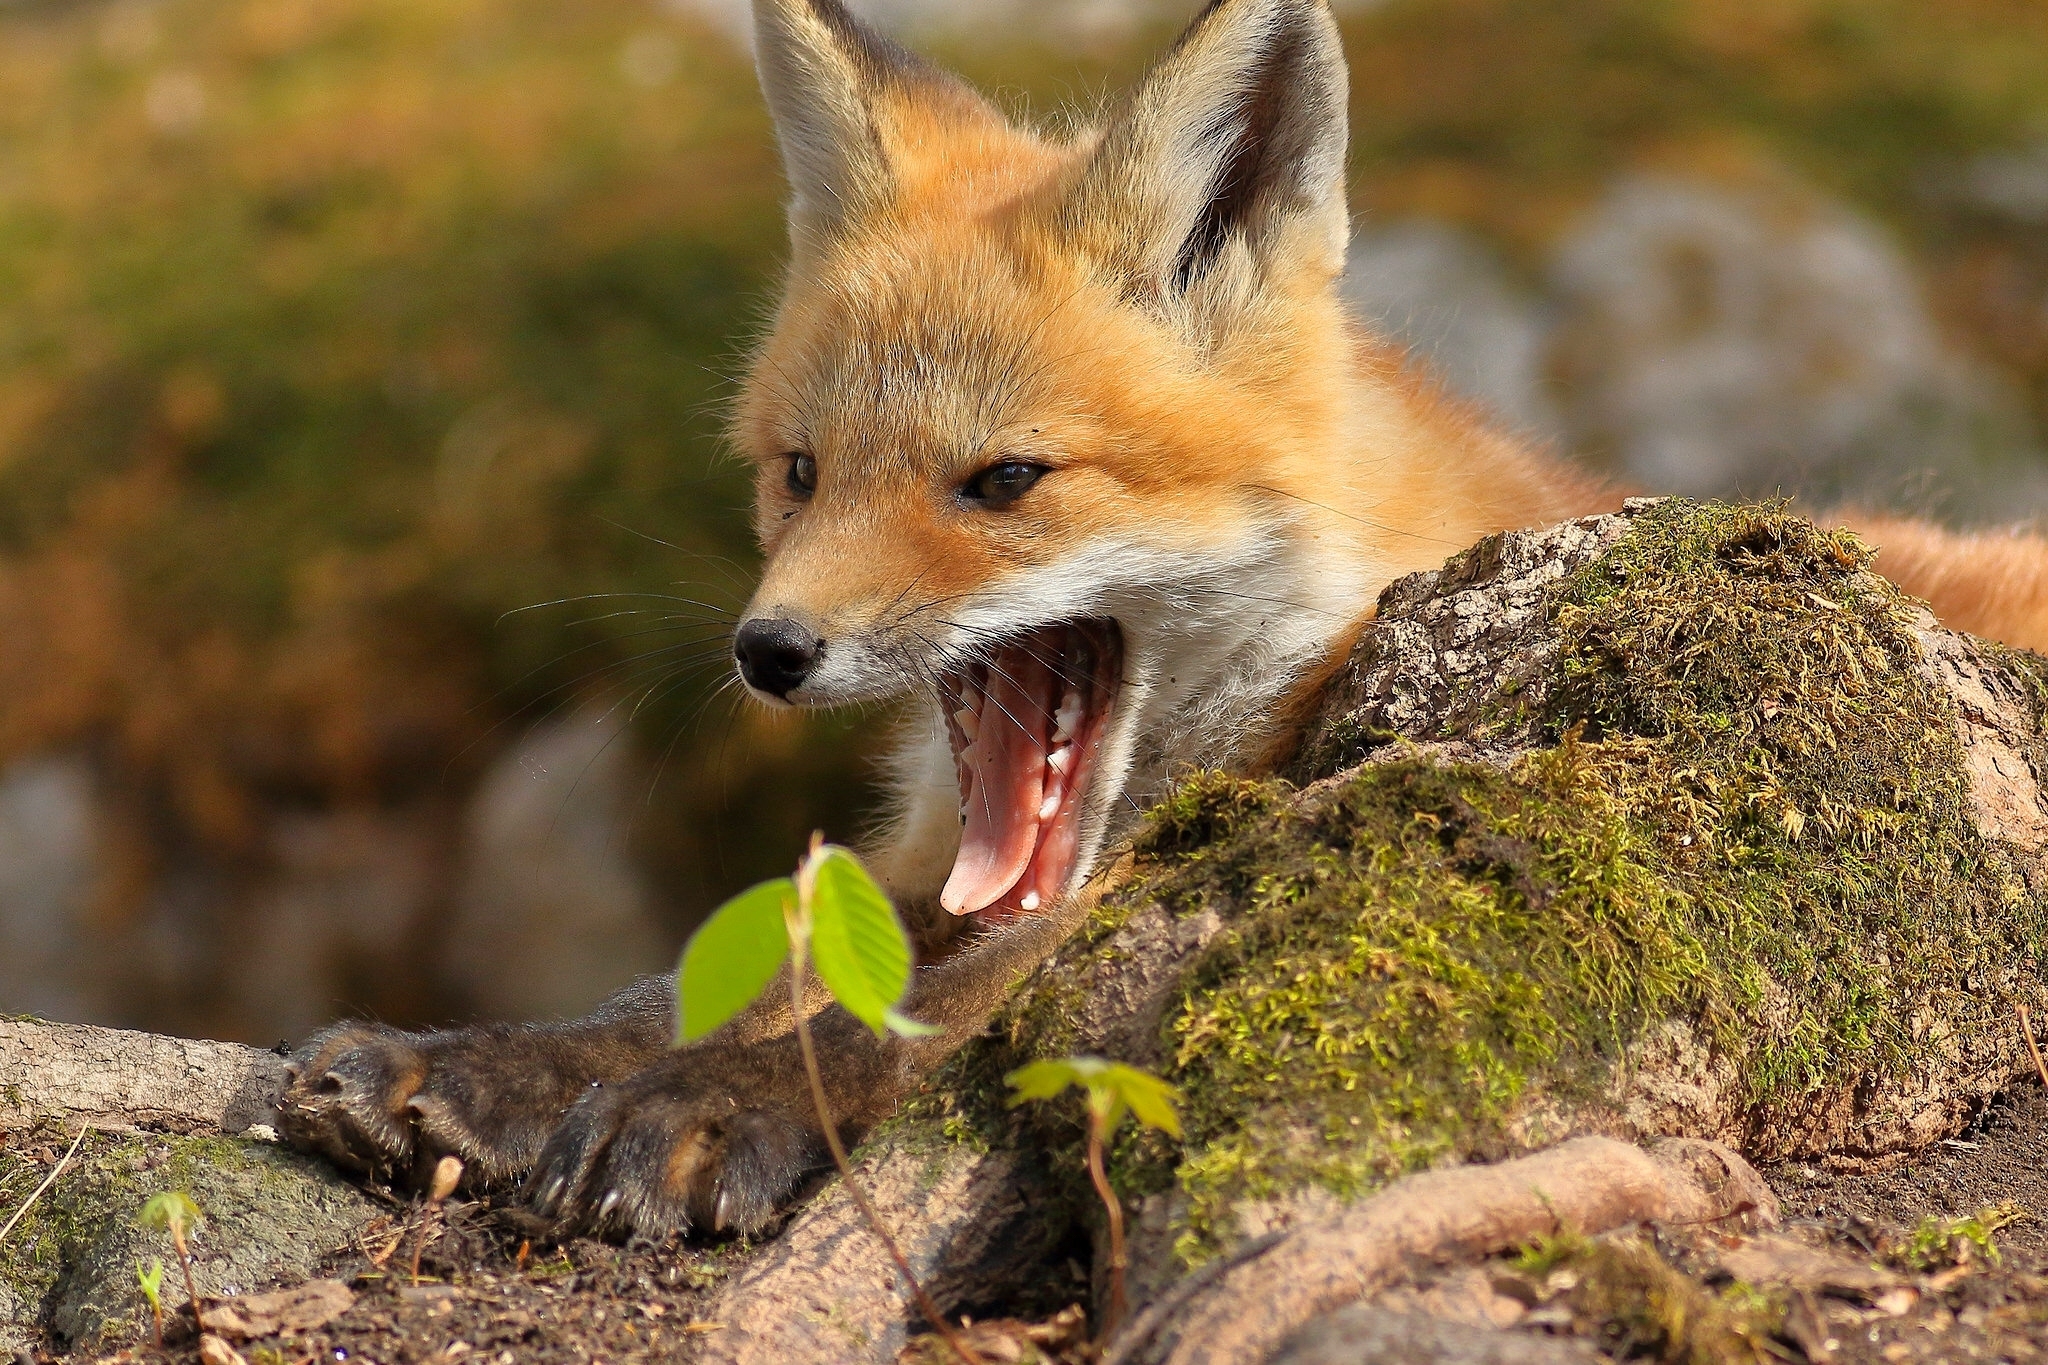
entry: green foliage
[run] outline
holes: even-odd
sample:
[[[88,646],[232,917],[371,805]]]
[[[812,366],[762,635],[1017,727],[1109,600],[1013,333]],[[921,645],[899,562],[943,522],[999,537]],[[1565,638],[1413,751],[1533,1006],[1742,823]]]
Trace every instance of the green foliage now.
[[[150,1268],[145,1271],[139,1259],[136,1264],[136,1272],[141,1292],[153,1311],[160,1314],[163,1306],[161,1292],[165,1269],[160,1259],[153,1258]]]
[[[759,998],[794,947],[810,957],[833,999],[881,1036],[889,1032],[915,1037],[937,1031],[897,1011],[910,983],[910,944],[892,905],[855,856],[843,848],[821,844],[803,858],[795,877],[758,885],[720,907],[687,942],[678,974],[680,1028],[677,1045],[701,1038]]]
[[[810,879],[811,893],[808,899],[811,950],[817,970],[836,1001],[880,1036],[893,1029],[909,1034],[927,1028],[895,1012],[910,983],[911,955],[908,940],[890,902],[856,858],[844,849],[826,847],[811,857],[797,880]]]
[[[1139,1068],[1092,1057],[1079,1056],[1035,1061],[1006,1075],[1005,1081],[1014,1091],[1010,1105],[1049,1099],[1071,1086],[1083,1089],[1092,1121],[1104,1138],[1115,1132],[1127,1110],[1143,1127],[1158,1130],[1176,1139],[1181,1136],[1181,1123],[1176,1107],[1178,1092],[1164,1080]]]
[[[143,1226],[167,1231],[180,1242],[205,1220],[202,1212],[189,1195],[182,1191],[159,1192],[146,1201],[137,1218]]]
[[[797,889],[792,879],[784,878],[757,885],[722,905],[694,933],[686,945],[678,971],[679,1019],[678,1045],[699,1039],[729,1020],[760,996],[791,953],[787,917],[796,903]]]
[[[1892,1258],[1909,1270],[1925,1273],[1978,1264],[1999,1265],[2003,1258],[1993,1239],[1998,1231],[2031,1216],[2020,1205],[2007,1201],[1960,1219],[1924,1218]]]

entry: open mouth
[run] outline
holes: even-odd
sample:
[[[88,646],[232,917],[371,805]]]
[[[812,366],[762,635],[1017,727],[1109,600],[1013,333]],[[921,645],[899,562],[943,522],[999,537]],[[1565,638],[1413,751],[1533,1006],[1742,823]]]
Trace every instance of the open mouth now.
[[[1123,640],[1114,620],[1093,620],[1040,627],[997,648],[988,657],[940,680],[961,795],[963,827],[960,851],[940,901],[954,915],[980,914],[985,922],[998,923],[1040,910],[1066,891],[1078,861],[1084,803],[1121,677]]]

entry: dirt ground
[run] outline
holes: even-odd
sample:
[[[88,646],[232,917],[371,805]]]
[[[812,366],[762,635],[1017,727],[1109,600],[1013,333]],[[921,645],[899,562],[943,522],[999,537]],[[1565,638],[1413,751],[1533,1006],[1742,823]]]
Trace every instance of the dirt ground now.
[[[2048,1095],[2028,1084],[1993,1105],[1969,1131],[1908,1165],[1850,1173],[1792,1164],[1765,1172],[1783,1202],[1786,1239],[1829,1253],[1837,1267],[1884,1267],[1886,1285],[1799,1284],[1777,1290],[1770,1333],[1736,1356],[1618,1326],[1612,1307],[1589,1303],[1577,1273],[1503,1261],[1493,1267],[1495,1284],[1525,1303],[1516,1330],[1578,1336],[1613,1360],[1744,1359],[1916,1365],[1923,1362],[2048,1361]],[[585,1240],[545,1246],[524,1235],[515,1219],[485,1204],[455,1202],[430,1217],[417,1206],[399,1206],[329,1258],[326,1273],[355,1292],[354,1305],[322,1327],[237,1342],[249,1365],[528,1365],[611,1365],[688,1359],[691,1344],[724,1327],[708,1315],[712,1291],[744,1248],[674,1242],[623,1247]],[[1710,1239],[1659,1236],[1651,1245],[1710,1299],[1730,1294]],[[2020,1216],[1994,1234],[1995,1258],[1977,1251],[1966,1236],[1943,1237],[1926,1220],[1960,1220],[2000,1206],[2015,1206]],[[186,1313],[164,1353],[145,1345],[98,1359],[130,1365],[187,1365],[199,1357]],[[1048,1268],[1047,1283],[1072,1287],[1076,1271],[1066,1264]],[[83,1365],[88,1356],[35,1356],[36,1365]],[[1048,1307],[1039,1303],[1016,1307],[1042,1318]]]

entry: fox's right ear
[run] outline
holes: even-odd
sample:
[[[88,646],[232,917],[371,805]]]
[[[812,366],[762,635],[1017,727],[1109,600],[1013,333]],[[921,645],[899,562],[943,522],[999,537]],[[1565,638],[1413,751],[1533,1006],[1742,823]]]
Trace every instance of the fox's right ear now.
[[[901,160],[935,129],[960,120],[1001,117],[964,84],[861,24],[839,0],[753,0],[759,78],[777,130],[791,191],[789,210],[793,237],[798,252],[829,239],[849,220],[889,199]]]
[[[1206,285],[1212,296],[1241,295],[1275,270],[1306,268],[1332,279],[1340,271],[1349,233],[1345,176],[1348,81],[1338,30],[1326,0],[1212,0],[1175,46],[1110,118],[1091,161],[1061,208],[1066,229],[1094,256],[1122,274],[1133,292],[1167,300]]]

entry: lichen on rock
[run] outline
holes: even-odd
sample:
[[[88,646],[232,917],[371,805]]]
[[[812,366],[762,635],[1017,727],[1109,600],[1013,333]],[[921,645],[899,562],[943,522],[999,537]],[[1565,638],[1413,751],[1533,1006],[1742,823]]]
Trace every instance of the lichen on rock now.
[[[1194,774],[1147,821],[1124,881],[1079,935],[1019,992],[997,1033],[948,1072],[961,1109],[1025,1057],[1090,1050],[1157,1067],[1186,1091],[1185,1141],[1127,1134],[1113,1164],[1126,1194],[1168,1196],[1183,1257],[1199,1258],[1304,1200],[1349,1200],[1412,1168],[1504,1153],[1581,1132],[1720,1137],[1755,1155],[1850,1159],[1918,1148],[1954,1131],[2021,1067],[2012,1006],[2041,1001],[2037,969],[2048,930],[2039,845],[1985,800],[1967,748],[1995,741],[2032,769],[2042,748],[2037,662],[1944,633],[1872,569],[1872,552],[1848,532],[1819,529],[1776,505],[1733,507],[1674,500],[1632,503],[1623,515],[1491,538],[1436,571],[1392,585],[1285,781]],[[1958,710],[1957,668],[2029,706]],[[1072,1125],[1040,1116],[1041,1140],[1073,1143]]]

